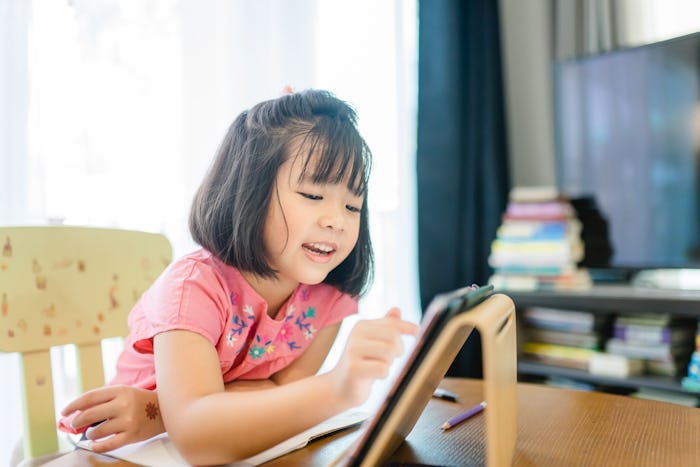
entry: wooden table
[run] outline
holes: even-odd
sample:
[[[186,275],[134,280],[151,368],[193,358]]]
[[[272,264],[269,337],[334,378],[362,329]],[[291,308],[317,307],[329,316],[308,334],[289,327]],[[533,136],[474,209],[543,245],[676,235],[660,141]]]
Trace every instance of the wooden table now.
[[[525,383],[518,383],[518,432],[513,462],[514,466],[700,466],[700,409],[601,393],[575,391]],[[445,420],[482,400],[482,386],[479,380],[446,378],[440,386],[460,394],[460,404],[432,399],[406,441],[391,458],[394,462],[447,466],[484,465],[484,417],[477,416],[444,433],[439,427]],[[341,432],[316,441],[303,449],[266,463],[265,467],[299,465],[323,466],[328,464],[359,435],[356,429]],[[76,451],[48,464],[52,467],[67,466],[91,466],[130,467],[135,465],[85,451]]]

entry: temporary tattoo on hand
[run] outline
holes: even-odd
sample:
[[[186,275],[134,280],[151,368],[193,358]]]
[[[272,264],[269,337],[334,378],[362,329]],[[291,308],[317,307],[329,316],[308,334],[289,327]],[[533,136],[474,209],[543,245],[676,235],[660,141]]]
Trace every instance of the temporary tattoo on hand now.
[[[157,405],[149,401],[146,405],[146,415],[150,420],[154,420],[159,414],[159,409]]]

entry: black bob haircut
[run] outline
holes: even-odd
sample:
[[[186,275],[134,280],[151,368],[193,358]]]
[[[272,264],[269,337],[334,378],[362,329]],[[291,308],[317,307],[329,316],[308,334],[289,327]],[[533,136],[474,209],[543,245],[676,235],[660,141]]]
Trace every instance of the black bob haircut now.
[[[189,219],[189,229],[194,240],[226,264],[263,277],[275,277],[277,272],[268,264],[263,243],[263,228],[279,167],[290,157],[303,157],[303,172],[313,169],[310,179],[317,183],[338,183],[348,178],[348,189],[358,195],[365,195],[360,214],[360,225],[357,243],[347,258],[327,275],[323,282],[335,287],[343,293],[358,296],[366,292],[373,278],[374,261],[368,223],[367,188],[372,156],[369,148],[357,129],[357,118],[355,109],[326,90],[306,90],[262,102],[239,115],[230,126],[210,168],[194,197]],[[302,148],[295,154],[290,154],[294,147]],[[308,165],[313,154],[316,164]],[[302,142],[297,147],[293,142]]]

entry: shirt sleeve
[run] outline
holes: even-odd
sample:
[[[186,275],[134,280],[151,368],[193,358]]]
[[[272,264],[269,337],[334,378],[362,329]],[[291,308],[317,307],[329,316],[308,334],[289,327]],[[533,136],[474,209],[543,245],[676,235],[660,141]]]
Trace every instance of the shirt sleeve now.
[[[339,323],[348,316],[358,313],[358,299],[347,294],[339,292],[338,290],[333,288],[333,291],[335,296],[324,324],[324,326],[330,326]]]
[[[186,330],[202,335],[215,346],[223,333],[227,310],[230,305],[220,277],[212,267],[195,261],[183,261],[173,265],[144,295],[135,308],[130,319],[130,324],[134,350],[143,353],[153,353],[153,339],[156,334],[172,330]]]

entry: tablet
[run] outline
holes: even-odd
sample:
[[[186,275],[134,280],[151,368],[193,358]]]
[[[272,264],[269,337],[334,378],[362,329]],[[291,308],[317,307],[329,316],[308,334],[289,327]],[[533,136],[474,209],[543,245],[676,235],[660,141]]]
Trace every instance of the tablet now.
[[[436,296],[426,310],[415,347],[401,369],[396,380],[376,414],[363,425],[359,438],[333,465],[352,467],[376,466],[386,462],[411,431],[459,351],[474,328],[478,329],[482,340],[485,398],[487,405],[485,412],[487,431],[487,461],[489,465],[509,464],[514,446],[516,425],[515,419],[516,351],[514,304],[509,298],[501,294],[494,294],[492,286],[477,287],[471,286]]]

